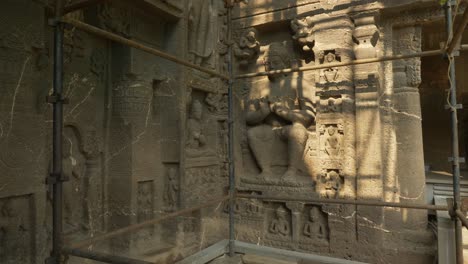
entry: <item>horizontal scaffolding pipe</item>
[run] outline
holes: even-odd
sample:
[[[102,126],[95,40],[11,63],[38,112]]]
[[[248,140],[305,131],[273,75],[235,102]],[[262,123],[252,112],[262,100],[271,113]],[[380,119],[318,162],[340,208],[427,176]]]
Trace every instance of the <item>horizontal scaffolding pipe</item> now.
[[[69,248],[81,248],[92,245],[98,242],[119,236],[149,226],[163,222],[163,221],[187,214],[198,210],[216,205],[224,202],[230,199],[230,194],[201,205],[177,211],[177,212],[170,213],[161,217],[125,227],[110,232],[93,238],[72,244],[67,246]]]
[[[83,0],[81,1],[69,4],[64,7],[63,12],[65,14],[80,10],[89,7],[102,3],[110,0]]]
[[[414,209],[444,211],[448,211],[448,206],[436,205],[419,204],[399,203],[386,202],[376,201],[356,200],[334,199],[323,199],[309,198],[305,199],[290,197],[263,196],[255,195],[251,195],[237,194],[237,198],[256,199],[262,200],[285,201],[291,201],[307,203],[333,204],[343,204],[368,206],[387,207],[403,208]]]
[[[406,59],[432,56],[443,55],[447,52],[441,49],[442,50],[433,50],[420,52],[409,54],[404,54],[389,56],[384,56],[375,58],[355,60],[347,62],[337,63],[332,63],[314,66],[308,66],[278,70],[271,71],[265,72],[251,73],[238,75],[234,78],[238,79],[249,78],[272,75],[289,73],[296,72],[300,72],[316,70],[348,66],[366,64],[379,62],[399,60]],[[468,50],[468,45],[462,45],[460,50]]]
[[[74,26],[78,29],[100,37],[108,39],[127,46],[144,51],[151,54],[168,60],[187,67],[192,68],[197,70],[211,75],[217,77],[227,80],[229,80],[228,76],[217,72],[213,70],[207,69],[198,65],[182,60],[174,56],[154,48],[144,45],[140,43],[109,32],[93,26],[74,19],[63,17],[61,22]]]
[[[62,251],[63,254],[97,261],[106,263],[119,264],[154,264],[154,262],[149,262],[130,258],[122,256],[119,256],[107,253],[97,252],[86,250],[67,248],[63,248]]]

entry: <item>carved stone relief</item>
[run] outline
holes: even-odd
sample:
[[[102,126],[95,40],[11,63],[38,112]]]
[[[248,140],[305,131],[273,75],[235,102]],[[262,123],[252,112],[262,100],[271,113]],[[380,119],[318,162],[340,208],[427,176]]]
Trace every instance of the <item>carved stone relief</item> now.
[[[188,29],[189,34],[188,38],[189,60],[196,65],[205,65],[212,68],[214,67],[214,60],[215,30],[215,19],[212,14],[215,14],[216,7],[214,1],[210,0],[190,0],[189,5],[189,10]]]
[[[200,157],[213,156],[214,152],[207,144],[207,140],[203,126],[204,126],[203,119],[203,107],[200,101],[196,100],[193,100],[191,105],[190,116],[187,122],[187,132],[186,149],[186,153],[187,157]]]
[[[166,172],[164,188],[164,192],[163,199],[165,206],[164,206],[166,211],[174,211],[178,208],[179,194],[180,187],[179,186],[179,177],[177,169],[177,167],[173,166],[166,166]]]
[[[240,66],[246,66],[250,63],[254,63],[257,59],[260,53],[260,44],[257,38],[258,34],[257,30],[253,28],[249,28],[244,31],[241,36],[238,42],[233,46],[234,55],[237,59]]]
[[[138,223],[144,222],[149,220],[154,219],[154,209],[155,211],[154,202],[155,197],[154,188],[154,181],[142,181],[138,182],[137,189],[137,219]],[[150,239],[154,232],[154,226],[149,226],[144,229],[139,231],[138,234],[140,239]]]
[[[253,155],[260,170],[260,174],[256,176],[261,180],[266,181],[276,180],[295,182],[296,176],[301,175],[301,170],[304,166],[300,162],[303,154],[308,136],[307,128],[313,125],[315,121],[315,108],[313,104],[313,98],[309,98],[302,96],[305,92],[302,93],[295,88],[288,85],[287,84],[290,77],[282,75],[272,76],[269,76],[268,88],[265,88],[258,97],[249,101],[247,106],[246,121],[249,126],[247,133],[248,142]],[[266,70],[277,70],[289,68],[291,61],[285,47],[280,43],[272,43],[265,57],[265,64]],[[279,154],[282,147],[288,150],[286,159],[276,161],[275,153]],[[286,171],[283,171],[279,176],[274,167],[279,165],[285,167]],[[311,87],[307,87],[303,89],[311,89]]]
[[[355,27],[353,36],[356,43],[354,47],[354,52],[356,59],[375,58],[377,54],[376,46],[380,36],[379,31],[376,25],[375,16],[372,15],[368,16],[355,17],[354,21]]]
[[[344,133],[342,124],[338,123],[333,124],[324,124],[320,125],[319,129],[320,137],[320,142],[321,158],[324,168],[336,169],[341,168],[341,160],[343,156],[344,150],[343,143],[343,139]]]
[[[286,239],[291,237],[291,229],[290,214],[286,208],[282,205],[279,205],[275,211],[273,218],[270,221],[268,227],[268,231],[270,235],[273,235],[270,237],[275,237],[282,240],[282,239]]]
[[[344,179],[343,178],[340,174],[340,170],[323,170],[321,174],[319,175],[320,179],[320,183],[318,186],[319,191],[322,197],[327,198],[336,199],[334,198],[339,198],[339,193],[344,183]]]
[[[34,246],[35,227],[32,220],[34,211],[31,205],[31,196],[25,195],[27,196],[20,196],[4,198],[0,199],[0,258],[2,262],[6,264],[27,263],[35,263]]]
[[[291,29],[293,30],[294,34],[292,37],[297,43],[301,48],[304,51],[312,51],[315,42],[315,38],[313,33],[313,29],[314,23],[313,25],[312,17],[305,17],[303,18],[296,18],[292,20],[291,21]]]
[[[131,9],[120,6],[110,2],[99,5],[99,12],[98,17],[102,27],[110,31],[121,35],[125,37],[130,37],[131,33],[131,29],[132,15]]]

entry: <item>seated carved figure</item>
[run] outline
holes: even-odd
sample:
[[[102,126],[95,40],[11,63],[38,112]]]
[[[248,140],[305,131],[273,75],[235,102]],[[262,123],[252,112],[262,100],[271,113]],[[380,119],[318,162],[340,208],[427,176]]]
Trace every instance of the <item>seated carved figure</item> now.
[[[271,223],[269,228],[269,232],[276,235],[287,236],[290,234],[290,228],[289,223],[287,219],[287,213],[283,206],[279,206],[277,210],[276,211],[276,219],[273,219]]]
[[[318,207],[313,207],[310,211],[309,222],[308,220],[304,226],[303,234],[307,237],[311,238],[312,239],[317,239],[322,240],[327,238],[327,230],[324,221],[320,216],[320,212]]]
[[[239,43],[233,46],[234,56],[238,59],[240,66],[245,66],[249,63],[255,61],[258,56],[260,52],[260,44],[258,40],[257,42],[257,37],[258,33],[254,28],[250,28],[245,31],[240,38]]]
[[[248,142],[257,163],[261,171],[260,178],[265,179],[272,175],[273,145],[277,137],[287,143],[288,151],[287,171],[283,174],[282,179],[283,181],[293,180],[301,167],[302,158],[308,136],[307,132],[307,128],[313,124],[315,120],[315,111],[312,99],[302,96],[303,92],[291,84],[297,81],[286,75],[281,75],[269,76],[269,84],[262,97],[251,101],[248,106],[246,117],[246,121],[249,126],[247,133]],[[266,71],[279,70],[292,67],[286,49],[281,43],[272,43],[265,57]]]
[[[202,123],[203,107],[199,100],[194,100],[191,107],[190,118],[188,119],[187,126],[188,131],[187,135],[186,148],[186,153],[188,157],[212,156],[214,153],[212,150],[208,149],[207,142],[206,138],[203,132]]]

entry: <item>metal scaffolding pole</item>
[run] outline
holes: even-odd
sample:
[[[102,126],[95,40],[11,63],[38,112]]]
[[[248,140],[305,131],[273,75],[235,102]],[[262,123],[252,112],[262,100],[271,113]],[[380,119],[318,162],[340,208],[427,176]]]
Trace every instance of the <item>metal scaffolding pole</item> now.
[[[229,173],[229,193],[230,197],[229,206],[229,254],[232,258],[235,253],[235,228],[234,217],[235,195],[236,188],[235,187],[235,175],[234,152],[234,118],[233,85],[234,77],[233,79],[232,52],[233,47],[232,44],[232,4],[231,6],[227,6],[228,10],[227,16],[228,30],[228,46],[229,44],[228,57],[229,84],[228,91],[228,132],[229,136],[228,151]]]
[[[451,159],[453,175],[453,196],[454,194],[453,210],[456,211],[460,209],[461,202],[460,187],[460,161],[459,148],[458,125],[458,120],[457,111],[460,107],[457,105],[456,82],[456,71],[454,58],[452,53],[447,50],[447,57],[449,61],[450,72],[449,75],[450,84],[449,95],[450,95],[449,108],[451,112],[451,133],[452,155]],[[452,218],[455,225],[456,260],[458,264],[463,264],[463,253],[462,230],[462,222],[456,216]],[[447,30],[448,40],[452,40],[454,44],[453,33],[452,7],[449,0],[445,7],[446,28]]]
[[[62,96],[63,84],[63,26],[60,22],[63,10],[63,0],[56,0],[55,5],[55,16],[52,22],[54,29],[54,63],[53,70],[54,74],[53,79],[53,94],[47,97],[47,101],[53,104],[53,133],[52,137],[53,147],[52,169],[51,173],[47,179],[47,184],[52,185],[52,209],[53,213],[52,220],[52,251],[45,263],[52,264],[58,264],[61,262],[62,236],[62,202],[63,190],[62,182],[64,181],[62,163],[62,140],[63,118],[63,106],[64,100]]]
[[[154,262],[142,261],[143,260],[134,259],[122,256],[118,256],[113,254],[78,249],[68,248],[63,248],[63,253],[67,255],[83,258],[97,261],[106,263],[119,264],[154,264]]]

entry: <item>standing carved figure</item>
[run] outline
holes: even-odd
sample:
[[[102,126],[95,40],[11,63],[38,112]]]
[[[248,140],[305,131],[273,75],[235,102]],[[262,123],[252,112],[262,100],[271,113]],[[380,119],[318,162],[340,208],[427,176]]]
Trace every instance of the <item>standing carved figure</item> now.
[[[177,180],[177,172],[175,168],[170,167],[168,170],[167,175],[167,181],[166,183],[164,197],[163,197],[166,204],[169,210],[173,210],[176,208],[177,204],[177,194],[179,190],[179,188]]]
[[[269,232],[276,235],[287,236],[290,234],[290,225],[288,220],[287,219],[287,212],[283,206],[279,206],[276,211],[276,219],[273,219],[271,223],[269,228]]]
[[[328,135],[325,142],[325,150],[327,154],[331,157],[335,157],[339,155],[341,145],[339,135],[337,135],[336,131],[337,129],[333,126],[328,126],[327,131]]]
[[[190,0],[189,11],[189,58],[191,62],[197,65],[201,65],[205,61],[212,56],[214,49],[214,23],[212,15],[214,11],[214,5],[213,0]]]
[[[270,86],[264,93],[263,97],[251,101],[247,108],[246,121],[250,127],[247,132],[247,136],[250,147],[261,171],[260,178],[265,179],[272,174],[272,145],[276,138],[287,142],[288,148],[288,166],[287,170],[283,175],[281,179],[286,180],[294,181],[300,167],[303,154],[308,135],[307,128],[313,124],[315,120],[315,109],[313,103],[313,99],[303,96],[302,88],[293,87],[292,83],[296,83],[289,76],[284,74],[275,76],[273,75],[269,76]],[[287,50],[281,43],[272,43],[266,55],[265,62],[267,71],[290,68],[291,64]]]
[[[327,238],[327,230],[324,221],[321,216],[321,213],[318,207],[313,207],[310,211],[309,220],[305,223],[303,233],[306,237],[308,237],[312,239],[317,239],[322,240]]]

